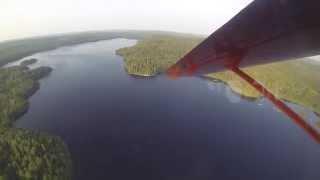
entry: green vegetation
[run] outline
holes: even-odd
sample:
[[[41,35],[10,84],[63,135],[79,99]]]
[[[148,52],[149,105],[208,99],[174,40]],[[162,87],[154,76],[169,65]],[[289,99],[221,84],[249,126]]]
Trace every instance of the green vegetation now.
[[[187,52],[198,44],[199,44],[201,40],[199,37],[193,36],[153,36],[138,42],[136,46],[121,49],[117,50],[117,54],[123,56],[125,61],[125,67],[126,71],[130,74],[141,75],[154,75],[161,72],[165,71],[167,69],[179,59]]]
[[[180,34],[170,32],[152,31],[97,31],[95,32],[87,32],[64,34],[33,38],[0,42],[0,67],[10,62],[18,60],[36,53],[55,49],[63,46],[67,46],[84,43],[106,40],[117,38],[140,39],[155,35],[162,34],[175,34],[179,36]]]
[[[44,134],[32,132],[27,130],[17,129],[2,129],[0,132],[1,137],[0,142],[0,180],[36,179],[47,180],[71,180],[71,167],[70,156],[65,145],[61,139]]]
[[[246,68],[244,70],[253,77],[263,84],[280,98],[310,108],[312,111],[320,113],[320,65],[311,64],[305,61],[307,59],[300,59],[300,60],[276,63]],[[201,37],[169,36],[153,36],[140,41],[135,46],[121,49],[116,52],[124,58],[126,71],[130,74],[143,75],[154,75],[158,73],[163,72],[169,67],[174,64],[190,50],[203,40]],[[231,72],[221,72],[207,75],[207,78],[209,78],[222,81],[229,85],[233,90],[241,95],[252,98],[259,98],[261,95],[247,83]]]
[[[59,138],[50,136],[46,134],[37,133],[26,130],[12,128],[13,122],[28,109],[28,103],[27,98],[33,94],[39,87],[39,83],[38,80],[50,73],[52,69],[48,67],[41,67],[30,71],[26,66],[15,66],[13,67],[0,69],[0,154],[0,180],[32,179],[53,180],[67,180],[71,179],[71,159],[66,146]]]
[[[32,58],[32,59],[25,60],[20,63],[21,66],[26,66],[31,65],[37,62],[37,59]]]
[[[17,66],[13,67],[0,69],[0,127],[11,127],[14,120],[17,118],[27,110],[28,106],[27,98],[35,92],[39,87],[38,80],[43,77],[47,75],[51,72],[51,68],[47,67],[41,67],[34,70],[30,70],[23,66]]]
[[[287,101],[291,102],[307,107],[311,110],[315,112],[320,112],[320,78],[319,74],[320,66],[316,66],[313,64],[309,63],[304,60],[300,59],[301,60],[283,62],[257,66],[248,68],[244,68],[244,71],[256,79],[272,92],[278,97]],[[219,72],[221,73],[211,74],[208,76],[225,82],[236,92],[244,96],[257,98],[261,96],[259,93],[246,82],[239,78],[238,76],[231,72]]]

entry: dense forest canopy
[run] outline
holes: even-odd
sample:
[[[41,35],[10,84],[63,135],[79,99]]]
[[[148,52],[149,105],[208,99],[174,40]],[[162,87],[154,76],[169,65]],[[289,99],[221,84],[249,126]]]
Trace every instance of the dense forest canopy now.
[[[27,98],[35,92],[39,87],[39,79],[49,74],[52,69],[48,67],[40,67],[30,71],[27,66],[21,65],[8,68],[4,68],[0,69],[0,154],[0,180],[36,179],[49,180],[59,179],[64,180],[70,180],[72,171],[71,170],[72,165],[70,156],[67,147],[61,139],[46,134],[34,132],[28,130],[16,129],[12,127],[15,120],[25,112],[28,110],[28,102]]]

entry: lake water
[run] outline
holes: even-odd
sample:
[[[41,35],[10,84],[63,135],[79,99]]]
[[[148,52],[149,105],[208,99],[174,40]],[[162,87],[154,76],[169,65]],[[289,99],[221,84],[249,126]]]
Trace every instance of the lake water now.
[[[115,50],[123,47],[135,45],[136,41],[123,39],[112,40],[60,48],[56,50],[37,54],[30,56],[40,59],[33,67],[44,65],[52,67],[54,70],[50,76],[41,80],[41,89],[29,99],[31,105],[29,111],[17,121],[16,126],[31,129],[44,131],[61,137],[68,144],[74,165],[74,176],[76,180],[103,179],[123,180],[130,179],[153,180],[196,180],[208,179],[227,180],[231,179],[260,180],[318,180],[320,176],[320,145],[315,142],[283,114],[278,112],[267,100],[262,100],[254,102],[241,99],[222,84],[209,82],[199,78],[182,78],[178,80],[171,80],[162,75],[152,78],[135,78],[127,75],[123,68],[123,59],[115,54]]]

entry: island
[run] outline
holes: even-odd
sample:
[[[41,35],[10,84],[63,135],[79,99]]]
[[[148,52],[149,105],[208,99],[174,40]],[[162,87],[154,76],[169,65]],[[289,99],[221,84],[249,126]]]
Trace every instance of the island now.
[[[34,58],[30,59],[28,59],[21,62],[20,65],[23,66],[28,66],[36,63],[38,60]]]

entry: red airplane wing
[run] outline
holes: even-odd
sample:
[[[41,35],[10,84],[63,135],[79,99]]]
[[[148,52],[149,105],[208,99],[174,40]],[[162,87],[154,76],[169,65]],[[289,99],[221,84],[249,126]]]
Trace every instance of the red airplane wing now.
[[[243,67],[269,63],[277,61],[293,59],[320,54],[320,0],[255,0],[250,4],[231,20],[215,32],[174,65],[166,72],[171,76],[198,75],[202,75],[227,69],[231,70],[250,84],[262,94],[266,96],[270,101],[315,139],[320,144],[320,133],[316,130],[283,102],[275,97],[274,95],[247,74],[238,68]]]
[[[320,54],[320,0],[255,0],[227,23],[211,35],[184,57],[175,65],[169,69],[168,73],[174,73],[177,75],[190,75],[191,73],[204,74],[224,70],[226,66],[234,65],[242,67],[279,61],[292,59]]]

